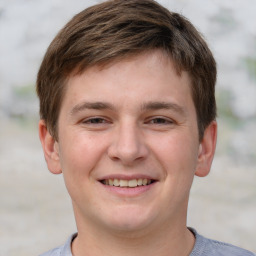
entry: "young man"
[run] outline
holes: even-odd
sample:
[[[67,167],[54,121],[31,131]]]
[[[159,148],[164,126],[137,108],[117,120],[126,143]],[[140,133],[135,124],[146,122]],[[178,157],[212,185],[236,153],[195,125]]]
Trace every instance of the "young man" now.
[[[213,57],[205,42],[190,22],[180,15],[170,12],[152,0],[112,0],[91,7],[76,15],[59,33],[49,47],[38,73],[37,90],[40,101],[40,115],[39,132],[47,164],[50,171],[55,174],[63,173],[65,183],[72,200],[78,232],[70,237],[66,244],[42,255],[88,256],[116,256],[125,255],[130,256],[157,255],[161,256],[214,255],[254,255],[248,251],[226,244],[204,238],[193,229],[186,227],[187,208],[190,190],[194,175],[205,176],[209,173],[215,149],[217,131],[215,97],[216,65]]]

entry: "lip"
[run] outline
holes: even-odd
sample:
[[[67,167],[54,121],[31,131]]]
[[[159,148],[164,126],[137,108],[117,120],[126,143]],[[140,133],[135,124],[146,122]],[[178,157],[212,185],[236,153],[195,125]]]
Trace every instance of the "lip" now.
[[[98,178],[98,182],[105,191],[105,192],[113,194],[117,196],[124,197],[135,197],[143,195],[149,192],[155,187],[159,180],[151,176],[147,175],[139,174],[129,175],[117,174],[119,175],[113,174],[109,175],[107,175],[99,179]],[[120,179],[124,180],[141,179],[147,179],[154,180],[154,182],[148,185],[143,186],[131,187],[121,187],[106,185],[101,182],[102,180],[106,180],[109,179]]]
[[[120,179],[124,180],[141,179],[149,179],[157,181],[159,180],[155,177],[149,176],[150,175],[138,174],[129,175],[119,174],[110,174],[112,175],[107,175],[99,178],[98,181],[109,179]]]
[[[105,185],[100,182],[99,183],[101,186],[105,191],[105,192],[113,194],[120,197],[136,197],[141,196],[147,193],[155,187],[157,182],[155,182],[145,186],[139,186],[130,188],[124,187],[117,187],[113,186]]]

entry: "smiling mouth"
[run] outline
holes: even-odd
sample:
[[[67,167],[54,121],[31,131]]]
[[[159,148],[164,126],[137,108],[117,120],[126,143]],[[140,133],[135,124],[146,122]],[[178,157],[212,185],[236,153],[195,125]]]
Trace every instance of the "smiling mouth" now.
[[[110,186],[118,187],[135,188],[133,187],[145,186],[149,185],[155,182],[155,180],[149,179],[144,178],[143,180],[142,178],[140,179],[123,180],[121,179],[105,179],[100,181],[102,184]]]

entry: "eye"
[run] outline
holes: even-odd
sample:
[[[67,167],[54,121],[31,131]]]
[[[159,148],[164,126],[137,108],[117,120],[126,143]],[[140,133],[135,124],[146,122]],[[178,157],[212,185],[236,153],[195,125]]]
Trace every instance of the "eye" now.
[[[92,131],[102,131],[107,129],[111,127],[112,121],[110,118],[103,116],[90,116],[80,120],[82,121],[79,122],[79,123],[84,129]]]
[[[111,121],[108,119],[104,117],[99,116],[95,116],[93,117],[89,117],[82,120],[81,119],[81,123],[82,125],[92,129],[99,129],[106,128],[110,123],[111,125]]]
[[[150,124],[165,125],[169,125],[174,123],[174,121],[168,118],[160,117],[154,117],[156,118],[152,118],[146,122]]]
[[[103,118],[99,117],[95,117],[93,118],[89,118],[85,120],[84,119],[82,123],[87,124],[98,124],[109,123]]]

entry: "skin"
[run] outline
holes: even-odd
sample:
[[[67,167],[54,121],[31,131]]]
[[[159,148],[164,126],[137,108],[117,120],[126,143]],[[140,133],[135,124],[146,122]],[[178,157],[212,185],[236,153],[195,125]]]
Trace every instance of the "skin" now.
[[[186,71],[178,75],[171,60],[160,51],[153,51],[113,63],[103,67],[94,66],[86,70],[83,74],[71,77],[68,81],[58,120],[58,141],[54,141],[43,120],[39,121],[39,133],[49,170],[55,174],[63,173],[66,185],[72,200],[78,231],[78,235],[72,245],[72,251],[75,256],[87,255],[189,255],[194,245],[194,237],[186,226],[188,198],[194,175],[205,176],[209,173],[215,149],[217,128],[215,120],[208,126],[201,142],[199,143],[196,113],[190,90],[190,79]],[[100,182],[109,178],[130,179],[146,177],[155,181],[151,185],[138,188],[122,188],[105,185]]]

